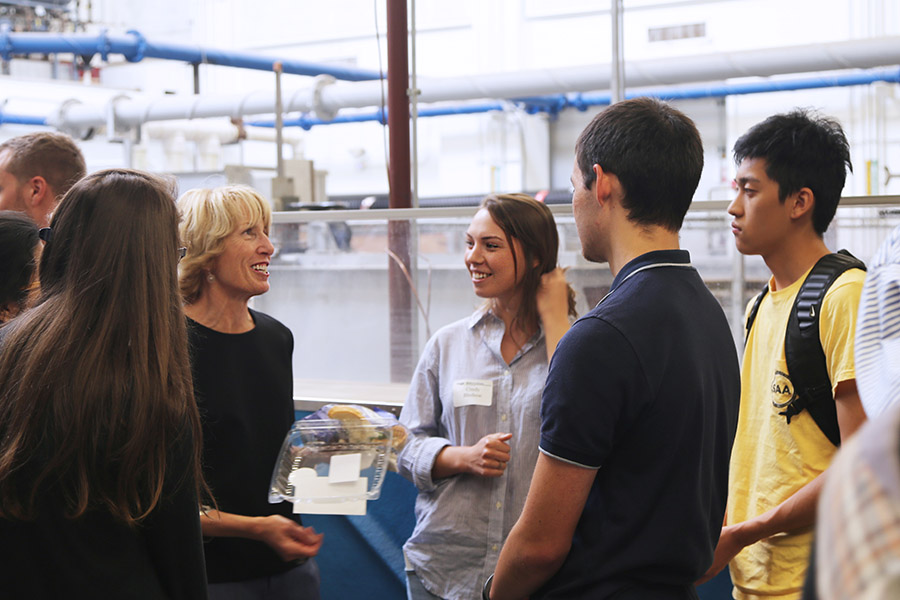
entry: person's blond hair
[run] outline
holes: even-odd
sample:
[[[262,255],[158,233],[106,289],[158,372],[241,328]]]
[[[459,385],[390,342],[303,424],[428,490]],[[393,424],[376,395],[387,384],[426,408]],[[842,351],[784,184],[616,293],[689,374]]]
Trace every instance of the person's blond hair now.
[[[251,187],[243,185],[226,185],[211,189],[195,189],[185,192],[177,202],[181,218],[179,229],[182,242],[187,248],[185,256],[179,264],[179,286],[185,302],[190,304],[199,299],[212,262],[224,252],[224,240],[239,226],[261,223],[267,231],[271,223],[271,208],[267,200]]]

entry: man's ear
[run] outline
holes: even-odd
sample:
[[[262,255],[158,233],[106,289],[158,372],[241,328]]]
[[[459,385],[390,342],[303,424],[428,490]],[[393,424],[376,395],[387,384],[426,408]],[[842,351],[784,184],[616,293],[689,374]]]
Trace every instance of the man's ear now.
[[[25,186],[26,197],[29,207],[33,208],[49,202],[55,202],[55,194],[45,179],[41,176],[33,176],[27,182]]]
[[[622,190],[618,177],[613,173],[606,171],[599,165],[595,164],[593,168],[596,178],[594,190],[595,198],[601,206],[614,199],[621,202]]]
[[[787,201],[791,202],[791,208],[790,215],[792,219],[799,219],[808,216],[811,220],[815,204],[815,196],[810,188],[804,187],[788,197]]]
[[[595,198],[601,205],[608,200],[611,194],[611,184],[609,176],[599,164],[595,164],[591,167],[595,175],[595,182],[593,190]]]

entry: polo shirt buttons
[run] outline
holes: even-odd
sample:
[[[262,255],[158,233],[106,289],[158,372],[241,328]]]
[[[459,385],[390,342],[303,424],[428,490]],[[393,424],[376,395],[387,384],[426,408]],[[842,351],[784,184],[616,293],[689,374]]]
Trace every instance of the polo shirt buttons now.
[[[505,421],[504,422],[507,420],[507,415],[508,414],[505,413],[501,414],[501,421]]]
[[[492,547],[492,551],[496,551],[498,550],[498,546],[497,544],[493,544]]]
[[[502,508],[502,504],[499,500],[497,503],[496,501],[496,507],[497,509],[501,509]]]

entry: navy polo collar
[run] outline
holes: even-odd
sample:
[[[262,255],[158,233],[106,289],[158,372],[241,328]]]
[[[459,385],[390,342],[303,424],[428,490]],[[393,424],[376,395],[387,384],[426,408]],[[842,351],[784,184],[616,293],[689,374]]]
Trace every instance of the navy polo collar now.
[[[661,250],[648,252],[637,257],[628,262],[616,275],[611,286],[611,290],[617,289],[625,280],[638,271],[643,269],[670,265],[674,266],[691,267],[690,256],[688,250],[678,249],[673,250]]]

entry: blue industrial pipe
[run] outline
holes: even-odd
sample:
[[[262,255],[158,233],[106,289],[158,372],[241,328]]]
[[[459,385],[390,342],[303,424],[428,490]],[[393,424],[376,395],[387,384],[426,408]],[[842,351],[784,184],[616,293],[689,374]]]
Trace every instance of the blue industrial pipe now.
[[[379,108],[376,111],[346,115],[339,115],[330,121],[304,115],[294,119],[283,120],[283,126],[298,126],[308,131],[312,126],[332,124],[376,121],[387,125],[387,110]],[[417,113],[419,117],[430,117],[465,114],[472,114],[504,110],[504,104],[500,102],[490,102],[486,103],[419,109]],[[252,121],[244,124],[251,126],[268,127],[274,127],[274,121]]]
[[[892,67],[853,73],[794,80],[752,82],[678,88],[665,88],[628,93],[627,98],[649,96],[667,100],[696,99],[771,92],[865,85],[880,81],[900,84],[900,68]],[[513,99],[511,102],[521,107],[529,114],[543,112],[555,115],[565,108],[574,108],[583,111],[592,106],[610,105],[612,96],[608,93],[592,94],[574,93]],[[375,111],[336,117],[332,120],[325,120],[305,115],[298,118],[283,121],[285,126],[299,126],[308,131],[312,126],[340,123],[375,121],[386,123],[386,111],[379,109]],[[470,114],[504,110],[505,104],[501,102],[489,102],[476,104],[419,109],[419,117],[429,117],[462,114]],[[274,121],[253,121],[245,123],[251,126],[274,127]]]
[[[226,51],[218,49],[150,42],[136,30],[129,30],[126,36],[113,36],[104,31],[97,35],[41,33],[11,33],[6,24],[0,28],[0,58],[8,62],[12,55],[38,53],[70,53],[85,57],[99,54],[106,61],[109,54],[121,54],[130,62],[138,62],[145,58],[154,58],[181,61],[193,64],[210,64],[265,71],[272,71],[273,62],[279,61],[283,64],[283,73],[311,76],[326,74],[342,80],[354,81],[377,80],[382,77],[379,73],[372,71],[283,59],[255,54]]]
[[[41,117],[22,115],[8,114],[0,110],[0,125],[5,124],[31,125],[36,126],[46,126],[46,117]]]

